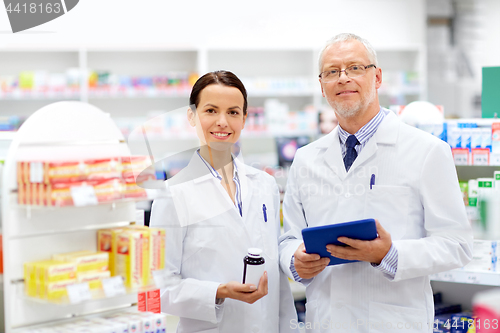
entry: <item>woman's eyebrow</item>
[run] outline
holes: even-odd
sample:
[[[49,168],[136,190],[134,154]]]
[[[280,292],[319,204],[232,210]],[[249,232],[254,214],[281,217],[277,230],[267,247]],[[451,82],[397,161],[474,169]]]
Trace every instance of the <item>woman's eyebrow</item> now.
[[[203,107],[210,106],[214,108],[217,108],[218,110],[218,106],[208,103]]]

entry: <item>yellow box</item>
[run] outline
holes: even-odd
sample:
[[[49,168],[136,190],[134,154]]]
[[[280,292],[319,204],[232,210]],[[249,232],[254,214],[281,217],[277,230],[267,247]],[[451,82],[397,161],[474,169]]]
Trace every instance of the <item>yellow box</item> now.
[[[28,271],[32,270],[29,265],[33,264],[35,271],[35,285],[36,293],[33,292],[33,283],[29,282],[28,286],[29,290],[29,295],[36,295],[37,297],[46,298],[48,297],[48,286],[52,283],[63,281],[76,281],[77,266],[73,263],[62,262],[50,260],[31,263],[28,263]]]
[[[76,263],[55,261],[44,261],[35,263],[37,272],[36,273],[36,278],[40,283],[44,283],[53,282],[72,279],[76,278],[77,266],[74,264]]]
[[[66,287],[69,285],[75,284],[76,283],[76,279],[68,279],[70,280],[65,280],[47,283],[46,288],[42,288],[42,292],[45,292],[42,294],[42,298],[45,298],[49,300],[57,300],[61,298],[62,297],[67,296],[67,291]]]
[[[141,228],[127,228],[118,233],[116,237],[115,255],[116,261],[116,275],[120,275],[124,277],[125,281],[125,286],[132,288],[136,288],[149,285],[150,270],[149,265],[150,261],[149,254],[149,231]]]
[[[69,262],[72,257],[84,254],[90,254],[94,252],[87,250],[83,250],[81,251],[72,252],[66,253],[61,253],[52,255],[52,259],[56,261]]]
[[[24,264],[24,273],[25,287],[25,291],[28,296],[34,297],[38,296],[37,281],[37,263],[38,265],[45,262],[52,262],[49,260],[46,261],[30,262]]]
[[[100,271],[104,271],[108,270],[109,262],[109,256],[107,252],[100,252],[80,251],[78,252],[68,253],[64,254],[54,255],[53,258],[57,258],[57,260],[62,261],[75,263],[77,266],[77,271],[79,272]]]
[[[161,270],[165,268],[165,241],[166,233],[165,229],[159,228],[149,228],[150,232],[150,267],[151,271],[157,270]]]
[[[82,283],[86,282],[89,284],[89,288],[92,289],[102,289],[102,284],[100,280],[111,277],[109,269],[108,271],[94,272],[87,272],[77,273],[77,281],[78,283]]]
[[[109,261],[108,266],[112,276],[116,276],[116,264],[115,255],[117,251],[117,236],[124,228],[113,228],[111,229],[102,229],[98,230],[97,235],[97,242],[98,250],[102,252],[107,252],[109,257]]]

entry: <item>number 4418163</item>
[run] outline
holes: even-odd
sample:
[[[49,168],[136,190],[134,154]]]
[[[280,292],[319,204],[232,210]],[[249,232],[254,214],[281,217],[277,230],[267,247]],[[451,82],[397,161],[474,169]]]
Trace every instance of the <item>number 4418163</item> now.
[[[53,3],[38,4],[34,3],[25,3],[23,4],[17,3],[13,9],[12,3],[9,3],[6,9],[9,14],[13,12],[18,13],[22,13],[26,14],[31,13],[31,14],[40,13],[48,13],[46,14],[54,13],[58,14],[62,11],[61,2],[57,2]]]

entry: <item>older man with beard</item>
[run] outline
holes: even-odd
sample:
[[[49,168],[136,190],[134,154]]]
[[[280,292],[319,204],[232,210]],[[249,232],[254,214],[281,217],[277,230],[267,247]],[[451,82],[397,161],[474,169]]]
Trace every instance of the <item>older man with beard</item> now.
[[[432,332],[434,316],[433,301],[429,275],[465,265],[471,258],[472,234],[463,203],[450,148],[446,143],[428,134],[400,122],[396,115],[380,106],[377,91],[382,82],[382,70],[378,67],[376,53],[367,41],[353,34],[339,34],[329,41],[319,57],[319,79],[323,95],[334,110],[340,125],[326,136],[298,150],[290,170],[284,201],[284,223],[285,233],[280,239],[280,266],[290,277],[306,285],[306,321],[304,325],[308,332]],[[342,237],[337,239],[347,246],[326,245],[333,257],[359,261],[342,265],[328,266],[330,259],[306,253],[300,230],[309,227],[341,223],[366,218],[376,219],[378,237],[370,242]]]

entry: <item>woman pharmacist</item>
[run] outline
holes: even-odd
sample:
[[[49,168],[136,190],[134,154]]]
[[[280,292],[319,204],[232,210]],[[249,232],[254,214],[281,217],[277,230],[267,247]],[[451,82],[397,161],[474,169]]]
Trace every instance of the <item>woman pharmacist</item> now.
[[[274,179],[265,173],[243,164],[240,157],[232,154],[233,145],[238,141],[247,116],[247,95],[243,84],[233,73],[226,71],[218,71],[205,74],[195,83],[190,96],[190,107],[187,114],[190,125],[196,128],[201,147],[193,155],[187,167],[166,182],[168,197],[155,200],[152,209],[151,226],[166,228],[166,267],[173,281],[162,294],[162,311],[181,317],[176,332],[211,332],[230,333],[239,332],[258,333],[291,332],[290,323],[296,316],[293,300],[287,279],[279,268],[278,245],[279,227],[279,192]],[[261,277],[258,286],[242,283],[244,260],[249,248],[261,248],[266,271]]]

